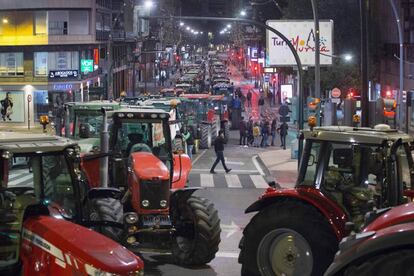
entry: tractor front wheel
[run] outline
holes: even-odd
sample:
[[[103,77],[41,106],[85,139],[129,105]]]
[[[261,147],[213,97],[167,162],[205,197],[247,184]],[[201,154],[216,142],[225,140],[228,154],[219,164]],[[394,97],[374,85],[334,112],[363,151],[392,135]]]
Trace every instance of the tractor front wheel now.
[[[195,196],[191,196],[186,201],[177,204],[178,210],[173,210],[173,221],[177,231],[172,249],[172,255],[175,263],[182,265],[203,265],[213,260],[217,252],[220,241],[220,235],[221,231],[218,213],[213,204],[207,199]]]
[[[208,124],[201,124],[200,126],[201,132],[201,136],[200,147],[203,149],[208,149],[211,147],[212,137],[211,130],[211,126]]]
[[[119,223],[123,223],[123,207],[120,201],[116,199],[107,197],[109,198],[98,198],[92,199],[90,206],[90,217],[91,221],[107,221]],[[100,233],[118,242],[122,241],[122,234],[123,230],[119,228],[111,226],[97,226],[93,228]]]
[[[240,251],[239,261],[242,265],[242,275],[283,276],[281,275],[292,276],[300,275],[303,276],[311,276],[322,275],[332,261],[338,246],[338,241],[331,227],[328,222],[313,206],[297,201],[284,201],[275,203],[262,210],[252,218],[251,222],[246,227],[244,231],[244,236],[240,243],[241,253]]]

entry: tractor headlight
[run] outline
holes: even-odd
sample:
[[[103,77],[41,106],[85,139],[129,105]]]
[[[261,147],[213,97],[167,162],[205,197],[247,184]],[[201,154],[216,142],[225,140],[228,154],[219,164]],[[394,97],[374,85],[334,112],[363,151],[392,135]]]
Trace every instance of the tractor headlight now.
[[[167,201],[166,200],[162,200],[160,201],[160,205],[162,208],[166,208],[167,206]]]
[[[138,215],[135,213],[134,213],[130,212],[132,213],[127,213],[125,216],[125,222],[128,224],[135,224],[138,220]]]
[[[148,207],[149,205],[149,201],[147,200],[143,200],[142,203],[143,208],[144,207]]]

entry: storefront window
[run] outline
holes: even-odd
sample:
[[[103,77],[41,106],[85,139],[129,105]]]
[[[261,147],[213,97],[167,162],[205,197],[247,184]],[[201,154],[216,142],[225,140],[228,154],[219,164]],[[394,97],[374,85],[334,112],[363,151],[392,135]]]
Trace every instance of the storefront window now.
[[[49,52],[48,55],[48,69],[49,71],[54,70],[79,70],[79,52]]]
[[[24,75],[23,62],[23,53],[0,53],[0,76],[22,76]]]
[[[34,91],[33,96],[34,111],[35,117],[35,121],[38,122],[41,115],[48,115],[49,109],[48,95],[48,91],[44,90],[40,90],[42,91]]]

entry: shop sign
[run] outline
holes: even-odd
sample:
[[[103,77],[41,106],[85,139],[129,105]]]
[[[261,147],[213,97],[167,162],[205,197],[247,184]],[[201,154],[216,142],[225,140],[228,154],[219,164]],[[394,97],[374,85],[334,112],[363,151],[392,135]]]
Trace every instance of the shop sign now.
[[[81,71],[82,73],[86,73],[93,72],[94,66],[94,61],[91,59],[81,59]]]
[[[58,91],[64,91],[73,90],[73,84],[67,83],[64,83],[60,84],[53,84],[53,90]]]
[[[53,79],[62,78],[78,78],[78,70],[58,70],[54,71],[49,71],[49,78],[55,78]]]

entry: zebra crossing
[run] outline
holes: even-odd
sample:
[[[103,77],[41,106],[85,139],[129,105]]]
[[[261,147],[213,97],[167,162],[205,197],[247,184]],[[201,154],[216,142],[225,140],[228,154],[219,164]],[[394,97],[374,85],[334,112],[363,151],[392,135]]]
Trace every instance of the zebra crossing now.
[[[31,171],[30,173],[28,169],[16,169],[18,170],[14,170],[10,171],[8,183],[8,187],[31,186],[33,185],[33,174]]]
[[[189,176],[188,186],[191,187],[217,188],[242,189],[265,189],[269,187],[264,176],[259,174],[225,174],[195,173],[191,173]]]

